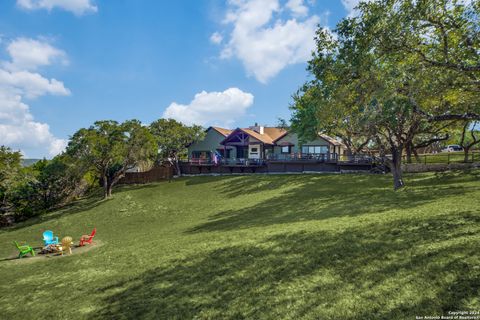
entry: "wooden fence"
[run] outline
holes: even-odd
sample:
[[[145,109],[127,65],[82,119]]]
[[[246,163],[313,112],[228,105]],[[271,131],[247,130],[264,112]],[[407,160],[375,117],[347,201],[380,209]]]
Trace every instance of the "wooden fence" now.
[[[121,179],[119,183],[122,184],[143,184],[162,181],[169,180],[173,177],[173,168],[170,166],[159,166],[145,172],[127,172],[124,178]]]

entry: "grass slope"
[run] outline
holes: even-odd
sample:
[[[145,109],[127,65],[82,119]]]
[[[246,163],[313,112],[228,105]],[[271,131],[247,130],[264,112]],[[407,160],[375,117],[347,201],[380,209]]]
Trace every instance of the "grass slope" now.
[[[407,176],[408,187],[396,193],[391,190],[391,178],[387,176],[357,175],[284,175],[181,178],[171,183],[162,183],[139,187],[127,187],[117,190],[113,200],[98,203],[90,199],[70,208],[0,233],[0,257],[6,258],[16,253],[11,240],[26,241],[32,245],[40,245],[42,230],[51,229],[61,236],[69,235],[77,237],[97,226],[100,245],[92,250],[66,257],[0,261],[0,317],[8,319],[44,318],[59,319],[210,319],[214,318],[285,319],[413,319],[415,315],[440,315],[452,310],[480,309],[480,208],[480,171],[468,173],[422,174]]]

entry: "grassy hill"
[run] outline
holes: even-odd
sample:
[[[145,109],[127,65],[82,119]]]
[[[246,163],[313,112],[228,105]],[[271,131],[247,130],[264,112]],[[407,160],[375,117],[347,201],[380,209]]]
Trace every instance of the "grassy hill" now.
[[[452,310],[480,310],[480,171],[467,173],[423,174],[407,176],[408,187],[398,192],[392,192],[390,176],[356,175],[284,175],[181,178],[170,183],[161,183],[140,187],[125,187],[115,193],[113,200],[99,202],[90,198],[71,207],[9,230],[0,231],[0,311],[6,319],[46,318],[55,319],[171,319],[259,318],[281,319],[414,319],[416,315],[440,315]],[[15,254],[11,240],[25,241],[34,246],[41,246],[41,234],[47,228],[62,236],[69,235],[77,238],[97,226],[97,245],[83,253],[74,252],[72,256],[15,260],[5,259]]]

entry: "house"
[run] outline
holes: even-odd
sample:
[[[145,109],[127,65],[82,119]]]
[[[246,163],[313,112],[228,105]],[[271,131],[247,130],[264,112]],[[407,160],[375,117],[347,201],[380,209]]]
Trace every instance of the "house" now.
[[[190,162],[207,162],[212,161],[214,154],[220,155],[225,161],[249,160],[251,161],[272,160],[281,160],[314,159],[321,160],[338,159],[339,155],[344,155],[346,152],[346,147],[342,142],[323,134],[319,134],[315,140],[302,143],[300,142],[296,133],[290,132],[285,129],[276,127],[268,127],[255,125],[248,128],[237,128],[233,130],[217,127],[209,127],[206,131],[206,137],[201,141],[195,142],[188,147],[188,154]]]

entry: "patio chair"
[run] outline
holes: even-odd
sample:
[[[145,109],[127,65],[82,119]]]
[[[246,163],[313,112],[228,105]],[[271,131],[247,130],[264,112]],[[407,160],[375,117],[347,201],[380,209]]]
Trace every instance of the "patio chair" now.
[[[21,258],[29,253],[31,253],[32,256],[36,256],[35,255],[34,249],[31,246],[27,245],[20,245],[15,241],[13,241],[14,244],[19,251],[18,259],[19,258]]]
[[[43,238],[45,246],[52,245],[56,245],[59,243],[58,238],[59,237],[54,237],[53,232],[49,230],[48,230],[43,233]]]
[[[83,246],[88,243],[89,244],[91,244],[96,233],[96,229],[95,227],[90,235],[82,235],[81,239],[80,240],[79,246]]]
[[[71,248],[73,244],[73,240],[72,237],[66,236],[61,241],[61,254],[63,255],[64,252],[67,251],[70,253],[68,254],[72,254],[72,250]]]

